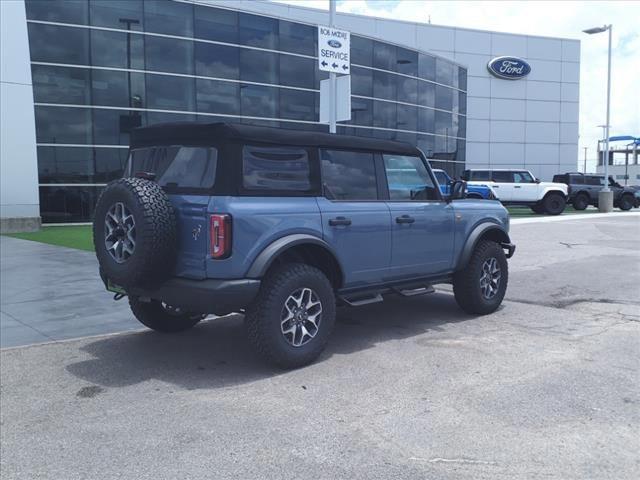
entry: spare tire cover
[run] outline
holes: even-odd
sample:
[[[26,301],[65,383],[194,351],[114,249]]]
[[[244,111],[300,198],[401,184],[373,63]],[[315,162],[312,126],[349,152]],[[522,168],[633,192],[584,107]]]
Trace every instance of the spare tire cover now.
[[[93,227],[93,238],[97,259],[106,277],[115,284],[125,287],[158,285],[172,274],[175,265],[177,238],[176,216],[173,207],[164,191],[157,183],[142,178],[123,178],[107,184],[96,205]]]

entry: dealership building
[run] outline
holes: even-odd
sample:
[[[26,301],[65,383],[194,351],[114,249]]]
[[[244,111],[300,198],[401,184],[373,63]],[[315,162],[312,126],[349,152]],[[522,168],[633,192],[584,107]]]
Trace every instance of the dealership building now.
[[[317,69],[317,25],[328,25],[328,11],[263,1],[171,0],[19,0],[0,3],[2,9],[1,142],[1,211],[3,230],[32,228],[42,223],[90,222],[97,197],[105,184],[121,175],[126,162],[129,131],[138,126],[172,121],[237,122],[328,132],[328,126],[319,122],[320,82],[329,75]],[[548,181],[555,173],[575,170],[578,156],[578,118],[580,43],[576,40],[500,33],[337,13],[335,27],[351,31],[351,120],[338,124],[337,133],[392,139],[413,143],[423,150],[433,165],[457,176],[466,168],[527,168],[540,178]],[[525,66],[528,74],[505,78],[489,71],[488,64],[498,57],[508,57]]]

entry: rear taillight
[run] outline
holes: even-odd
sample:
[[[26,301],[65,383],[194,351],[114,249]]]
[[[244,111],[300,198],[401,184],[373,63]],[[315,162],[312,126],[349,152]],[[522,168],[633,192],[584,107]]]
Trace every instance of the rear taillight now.
[[[219,259],[228,257],[231,253],[231,241],[232,229],[231,216],[227,214],[215,214],[210,216],[210,254],[212,258]]]

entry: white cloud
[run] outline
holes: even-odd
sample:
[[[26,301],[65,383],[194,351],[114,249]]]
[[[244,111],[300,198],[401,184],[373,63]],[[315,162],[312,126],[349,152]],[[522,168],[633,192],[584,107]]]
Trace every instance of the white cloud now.
[[[430,17],[432,24],[534,35],[551,36],[581,40],[580,107],[580,121],[579,157],[581,166],[584,153],[583,147],[587,146],[592,168],[595,162],[597,140],[601,137],[601,129],[596,126],[605,123],[607,54],[607,34],[587,35],[582,33],[583,29],[610,23],[614,25],[613,33],[611,120],[611,135],[640,135],[640,30],[637,25],[640,14],[640,1],[459,1],[383,0],[339,0],[336,7],[339,12],[351,13],[418,22],[427,22]],[[284,3],[317,8],[328,9],[328,0],[277,0]]]

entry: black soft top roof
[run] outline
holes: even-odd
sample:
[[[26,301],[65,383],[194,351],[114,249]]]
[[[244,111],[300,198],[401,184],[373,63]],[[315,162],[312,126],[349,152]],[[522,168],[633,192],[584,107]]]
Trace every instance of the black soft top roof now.
[[[325,147],[362,149],[416,156],[420,154],[418,149],[409,143],[347,135],[339,135],[299,130],[228,123],[219,123],[177,122],[179,123],[165,123],[134,129],[131,135],[131,148],[135,148],[158,145],[212,145],[221,146],[227,143],[248,143],[255,142],[282,145],[293,145],[313,147]]]

